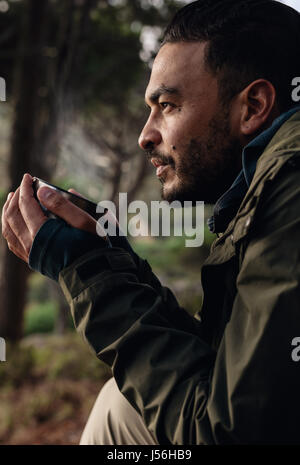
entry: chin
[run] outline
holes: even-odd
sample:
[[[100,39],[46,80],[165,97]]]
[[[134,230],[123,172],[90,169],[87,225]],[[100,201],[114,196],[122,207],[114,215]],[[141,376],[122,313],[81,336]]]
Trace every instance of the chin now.
[[[165,186],[165,184],[162,188],[161,195],[162,200],[164,200],[170,203],[174,201],[179,201],[182,205],[184,201],[185,202],[192,202],[193,205],[196,205],[196,202],[202,201],[208,204],[214,204],[218,200],[221,195],[218,191],[213,192],[196,189],[195,190],[191,189],[181,189],[171,188],[171,186]]]
[[[170,203],[174,201],[180,201],[181,195],[180,190],[175,184],[174,186],[174,182],[164,182],[162,181],[163,184],[161,194],[162,200],[164,200]]]

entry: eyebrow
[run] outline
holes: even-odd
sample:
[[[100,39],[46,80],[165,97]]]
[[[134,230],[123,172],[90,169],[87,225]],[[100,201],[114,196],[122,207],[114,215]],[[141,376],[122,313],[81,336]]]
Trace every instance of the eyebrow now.
[[[156,103],[161,95],[169,94],[170,95],[180,95],[180,93],[178,89],[176,88],[170,87],[163,85],[159,87],[151,94],[150,93],[149,100],[152,103]]]

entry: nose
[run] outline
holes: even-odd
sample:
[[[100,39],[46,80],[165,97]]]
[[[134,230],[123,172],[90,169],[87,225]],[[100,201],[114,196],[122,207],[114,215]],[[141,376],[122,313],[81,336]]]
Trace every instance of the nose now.
[[[160,132],[157,127],[155,127],[150,118],[149,118],[140,135],[138,142],[140,147],[144,150],[148,150],[150,146],[154,148],[158,146],[161,142],[162,141],[162,137]]]

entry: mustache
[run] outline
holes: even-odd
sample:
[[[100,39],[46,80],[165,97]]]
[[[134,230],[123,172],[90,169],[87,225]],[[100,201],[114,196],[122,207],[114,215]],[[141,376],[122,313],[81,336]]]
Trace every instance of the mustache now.
[[[170,155],[166,155],[156,150],[152,149],[148,149],[147,151],[146,149],[146,156],[149,162],[152,158],[155,158],[160,161],[163,165],[170,165],[174,167],[175,165],[174,159]]]

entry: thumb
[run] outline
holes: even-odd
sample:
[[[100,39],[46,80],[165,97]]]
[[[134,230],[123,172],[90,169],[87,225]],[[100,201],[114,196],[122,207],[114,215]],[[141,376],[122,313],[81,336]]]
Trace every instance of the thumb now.
[[[88,200],[87,198],[74,189],[73,188],[69,188],[71,189],[68,189],[68,193],[69,192],[78,196],[87,200]]]
[[[41,187],[37,192],[38,199],[40,200],[41,204],[54,214],[61,218],[65,221],[70,225],[74,227],[91,233],[96,234],[97,223],[95,219],[85,211],[78,207],[67,199],[57,191],[51,188],[47,187]]]

